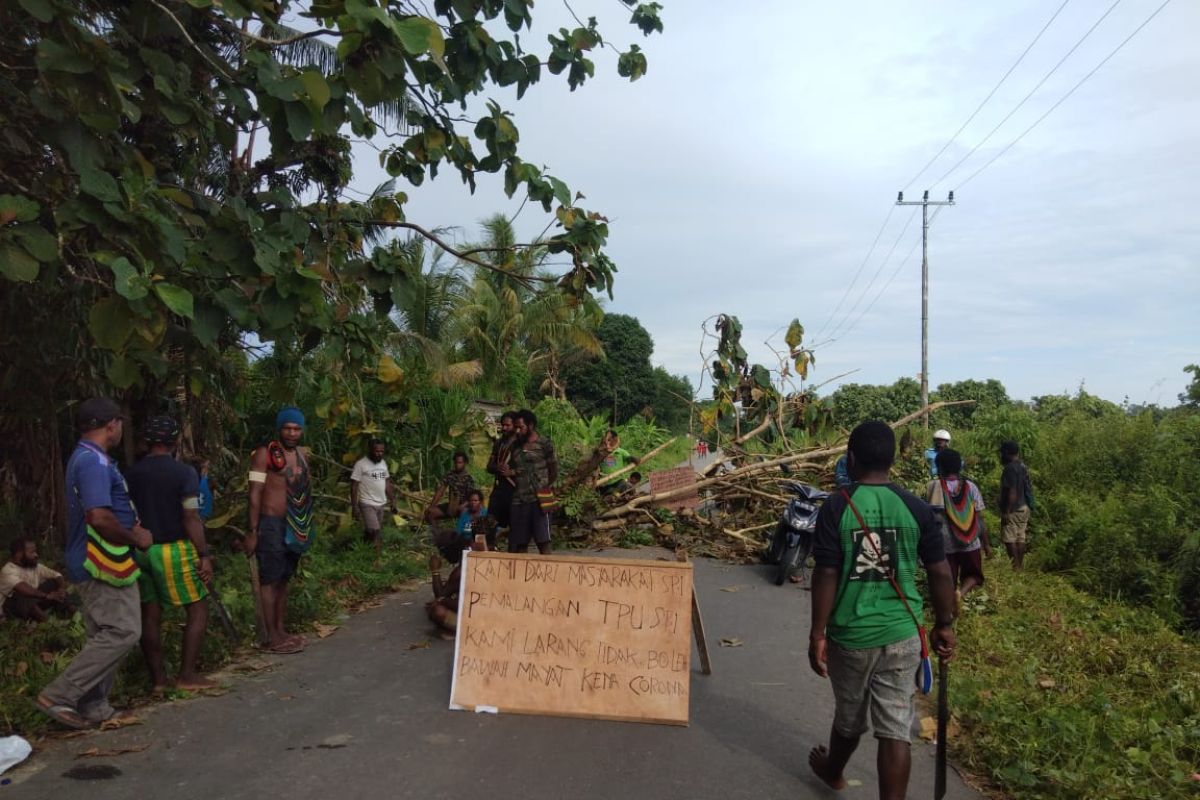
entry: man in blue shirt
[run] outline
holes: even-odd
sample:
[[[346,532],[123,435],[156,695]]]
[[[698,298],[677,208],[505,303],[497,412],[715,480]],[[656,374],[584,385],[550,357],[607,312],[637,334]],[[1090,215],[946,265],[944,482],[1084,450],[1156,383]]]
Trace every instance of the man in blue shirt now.
[[[934,432],[932,446],[923,453],[928,466],[930,478],[938,478],[938,469],[936,463],[936,459],[939,453],[948,448],[951,440],[950,433],[944,429],[940,429]]]
[[[44,688],[36,700],[40,709],[55,720],[73,729],[85,729],[119,716],[107,699],[121,661],[140,638],[141,622],[137,581],[140,573],[129,548],[145,549],[152,544],[152,534],[140,525],[121,472],[106,452],[120,443],[123,435],[123,421],[120,409],[111,399],[93,398],[83,402],[76,413],[81,437],[66,467],[67,534],[66,575],[75,584],[82,599],[87,638],[81,651],[56,680]]]

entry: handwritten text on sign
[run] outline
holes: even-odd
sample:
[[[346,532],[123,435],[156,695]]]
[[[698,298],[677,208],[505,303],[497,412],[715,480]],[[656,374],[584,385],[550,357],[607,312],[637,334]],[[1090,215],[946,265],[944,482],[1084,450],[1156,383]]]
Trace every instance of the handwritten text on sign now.
[[[451,707],[460,708],[492,707],[502,712],[576,716],[687,725],[690,669],[692,566],[684,563],[563,556],[537,556],[468,551],[462,572]]]

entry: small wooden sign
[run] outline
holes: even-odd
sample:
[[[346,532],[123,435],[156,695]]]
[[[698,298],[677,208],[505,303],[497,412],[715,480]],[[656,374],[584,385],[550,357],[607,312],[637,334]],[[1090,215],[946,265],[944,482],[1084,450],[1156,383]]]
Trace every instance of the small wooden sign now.
[[[580,717],[682,725],[688,724],[692,622],[692,564],[685,563],[569,556],[546,556],[473,551],[466,553],[461,581],[450,708],[454,709]]]
[[[690,466],[685,466],[649,473],[651,495],[655,495],[693,484],[697,482],[696,472]],[[655,507],[661,507],[676,511],[682,508],[696,508],[701,502],[698,491],[674,497],[654,503]]]

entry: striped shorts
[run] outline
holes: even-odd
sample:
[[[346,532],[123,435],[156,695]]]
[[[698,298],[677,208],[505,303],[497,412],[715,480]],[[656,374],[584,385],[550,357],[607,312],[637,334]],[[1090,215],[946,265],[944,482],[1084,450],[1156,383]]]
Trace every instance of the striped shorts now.
[[[178,606],[191,604],[207,597],[207,592],[197,573],[198,556],[195,546],[187,539],[153,545],[145,552],[135,551],[135,558],[141,569],[138,585],[141,603]]]

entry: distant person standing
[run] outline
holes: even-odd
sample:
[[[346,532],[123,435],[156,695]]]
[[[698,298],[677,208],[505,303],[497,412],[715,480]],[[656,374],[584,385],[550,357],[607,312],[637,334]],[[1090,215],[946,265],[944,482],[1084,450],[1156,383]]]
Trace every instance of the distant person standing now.
[[[499,436],[494,443],[486,468],[487,472],[496,477],[488,504],[489,512],[497,525],[491,529],[488,547],[495,548],[496,527],[508,528],[510,524],[510,515],[515,482],[511,475],[502,474],[501,467],[508,468],[511,460],[511,452],[516,440],[515,425],[517,411],[508,411],[501,416],[499,426]]]
[[[152,533],[153,545],[134,556],[142,572],[138,582],[142,619],[141,647],[152,681],[152,691],[162,693],[168,685],[163,659],[161,632],[163,605],[182,606],[186,615],[177,688],[185,690],[202,690],[217,687],[216,683],[200,675],[196,668],[209,618],[207,585],[212,581],[213,568],[200,515],[199,477],[195,469],[174,458],[180,432],[177,422],[169,416],[156,416],[147,421],[142,435],[150,450],[128,473],[130,493],[144,524]]]
[[[939,513],[946,555],[956,590],[956,611],[961,609],[961,598],[985,582],[981,553],[992,556],[991,545],[987,538],[983,512],[985,505],[978,487],[971,481],[961,477],[962,459],[957,451],[947,448],[939,453],[936,460],[939,477],[929,482],[926,491],[926,499]]]
[[[949,447],[951,439],[950,433],[944,429],[940,429],[934,432],[932,446],[925,451],[924,456],[928,466],[930,478],[937,478],[939,473],[936,461],[937,454]]]
[[[395,492],[386,460],[386,447],[382,441],[376,439],[369,442],[368,453],[354,464],[351,476],[351,504],[353,512],[358,516],[364,528],[364,540],[374,544],[378,557],[382,551],[382,526],[386,509],[395,507]]]
[[[123,419],[119,405],[106,398],[92,398],[81,403],[77,411],[77,426],[81,436],[66,466],[67,539],[65,565],[69,580],[77,585],[82,600],[86,640],[80,652],[57,679],[43,689],[36,701],[40,710],[65,726],[75,729],[87,729],[128,712],[116,712],[107,700],[116,673],[128,651],[137,644],[142,630],[137,581],[140,573],[130,548],[146,549],[153,543],[151,532],[140,525],[122,473],[107,451],[118,446],[123,436]]]
[[[999,449],[1000,461],[1003,466],[998,507],[1001,518],[1001,537],[1014,568],[1018,570],[1023,569],[1023,561],[1027,546],[1027,531],[1030,518],[1030,503],[1032,499],[1032,490],[1027,468],[1019,457],[1020,449],[1018,443],[1012,440],[1002,442]]]
[[[310,470],[306,450],[300,444],[304,431],[305,417],[297,407],[289,406],[278,411],[276,424],[279,439],[255,450],[251,457],[249,476],[249,533],[243,543],[247,556],[256,557],[260,576],[261,597],[269,652],[284,654],[301,652],[305,644],[304,636],[286,634],[285,625],[289,582],[294,575],[301,556],[311,543],[313,506]]]
[[[877,766],[880,798],[905,798],[911,763],[910,741],[917,672],[922,662],[922,643],[918,634],[923,600],[914,580],[919,561],[925,567],[936,620],[929,643],[944,660],[952,657],[955,649],[953,588],[939,528],[927,503],[890,482],[889,471],[895,458],[895,435],[884,422],[870,421],[858,425],[849,437],[847,457],[853,487],[836,492],[820,507],[812,551],[816,562],[812,582],[812,622],[809,647],[810,666],[818,675],[829,678],[836,703],[828,747],[816,746],[809,754],[810,767],[831,789],[845,788],[844,769],[864,733],[872,728],[877,742]]]
[[[541,554],[551,553],[549,515],[543,509],[538,497],[539,490],[550,489],[558,480],[558,464],[553,444],[538,433],[536,415],[530,410],[521,410],[518,415],[516,426],[517,443],[513,451],[511,473],[515,481],[514,497],[511,512],[511,525],[508,537],[509,552],[526,552],[531,539],[536,544]]]

